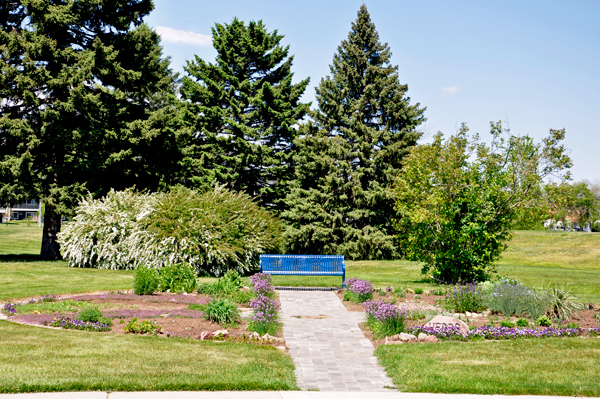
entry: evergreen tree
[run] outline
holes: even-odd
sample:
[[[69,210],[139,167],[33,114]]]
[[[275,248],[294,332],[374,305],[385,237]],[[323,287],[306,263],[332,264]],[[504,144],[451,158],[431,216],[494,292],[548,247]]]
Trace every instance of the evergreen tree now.
[[[360,9],[347,39],[341,43],[330,67],[331,75],[321,80],[317,93],[318,109],[311,114],[313,121],[303,127],[303,137],[297,140],[299,154],[296,158],[296,182],[286,201],[291,209],[282,215],[288,223],[286,234],[289,250],[295,253],[343,254],[353,259],[371,259],[390,258],[398,255],[393,241],[394,195],[391,186],[401,167],[401,161],[420,136],[415,128],[425,120],[419,104],[411,106],[406,95],[407,86],[399,83],[396,67],[390,64],[391,53],[388,45],[380,43],[378,34],[364,4]]]
[[[141,189],[158,187],[172,157],[178,153],[177,135],[164,127],[173,117],[165,106],[169,92],[174,93],[174,79],[168,67],[169,61],[161,58],[160,37],[141,21],[152,9],[152,0],[53,0],[47,1],[14,0],[0,3],[0,97],[0,202],[14,202],[28,197],[43,200],[45,210],[41,256],[45,259],[60,259],[60,250],[55,236],[60,230],[61,216],[67,215],[83,192],[104,193],[111,188],[120,189],[135,185]]]
[[[290,46],[282,47],[280,43],[283,36],[276,31],[268,32],[262,21],[245,24],[236,18],[229,24],[216,24],[212,31],[214,47],[218,53],[215,64],[206,62],[197,56],[185,69],[189,75],[182,79],[183,114],[196,139],[192,146],[187,149],[186,167],[188,167],[187,184],[198,187],[205,187],[216,183],[225,184],[232,190],[245,192],[251,196],[257,196],[262,204],[275,209],[282,209],[285,205],[281,202],[288,190],[288,183],[293,177],[292,156],[294,152],[293,141],[297,136],[296,124],[305,116],[309,109],[309,104],[300,103],[299,99],[307,87],[309,78],[293,85],[291,67],[294,56],[288,56]]]

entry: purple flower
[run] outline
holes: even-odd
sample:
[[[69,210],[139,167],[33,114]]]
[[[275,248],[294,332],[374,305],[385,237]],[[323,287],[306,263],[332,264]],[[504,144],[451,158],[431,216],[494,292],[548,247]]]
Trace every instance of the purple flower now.
[[[355,278],[350,278],[347,282],[347,289],[352,292],[353,292],[359,296],[369,295],[373,293],[373,286],[371,282],[367,280],[363,280]]]
[[[256,295],[260,295],[271,296],[274,294],[274,287],[272,284],[272,280],[270,275],[261,273],[257,273],[249,278],[251,285],[252,289]]]
[[[9,316],[12,316],[18,312],[16,308],[15,309],[15,304],[13,304],[9,302],[8,302],[4,305],[3,310],[3,312]]]
[[[280,309],[280,305],[278,301],[259,294],[258,296],[250,301],[249,304],[254,310],[254,314],[251,318],[252,322],[262,324],[274,323],[278,322],[278,312]]]

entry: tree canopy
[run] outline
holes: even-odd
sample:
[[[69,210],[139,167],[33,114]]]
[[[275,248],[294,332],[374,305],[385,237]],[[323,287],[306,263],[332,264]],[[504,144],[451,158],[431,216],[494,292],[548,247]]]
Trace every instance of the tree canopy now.
[[[424,262],[423,273],[431,272],[434,278],[446,282],[484,281],[488,278],[493,262],[498,259],[511,235],[511,226],[520,209],[525,209],[535,204],[541,181],[552,176],[560,176],[572,164],[562,143],[566,131],[551,129],[548,137],[536,144],[529,136],[513,136],[498,122],[491,125],[492,142],[490,146],[480,142],[478,136],[469,139],[467,126],[463,124],[459,133],[444,141],[441,133],[436,136],[433,143],[415,147],[405,161],[396,186],[399,236],[398,240],[409,259]]]
[[[186,153],[186,183],[196,187],[207,187],[214,184],[226,184],[228,188],[258,197],[261,204],[277,210],[286,207],[282,201],[288,190],[288,182],[293,175],[292,157],[294,153],[293,141],[298,135],[296,125],[309,110],[309,104],[300,103],[300,98],[308,85],[309,79],[293,84],[291,71],[293,56],[289,56],[289,46],[284,47],[280,44],[283,37],[277,31],[269,32],[262,21],[251,22],[247,25],[236,18],[229,24],[216,24],[212,30],[214,47],[217,51],[216,63],[208,63],[197,56],[185,68],[187,74],[182,80],[183,118],[193,133],[194,139]]]
[[[391,52],[387,44],[382,44],[365,5],[360,8],[347,39],[342,41],[330,67],[331,75],[321,80],[316,92],[318,109],[311,113],[312,121],[302,126],[303,137],[297,140],[298,154],[295,158],[296,174],[292,190],[286,201],[291,208],[282,215],[288,224],[286,234],[289,250],[295,253],[343,254],[353,259],[376,259],[396,257],[397,253],[394,243],[394,194],[391,186],[401,167],[402,160],[421,135],[415,128],[425,120],[420,104],[410,105],[406,94],[408,87],[399,82],[397,67],[391,64]]]
[[[170,116],[164,114],[163,105],[169,93],[173,93],[173,81],[168,60],[161,58],[160,37],[141,21],[152,9],[152,0],[115,0],[109,2],[98,0],[54,2],[42,1],[16,0],[0,4],[0,67],[2,71],[0,79],[0,173],[2,177],[1,202],[16,201],[24,197],[38,198],[45,203],[44,228],[41,254],[44,259],[60,259],[56,235],[60,229],[60,216],[68,213],[84,192],[103,193],[112,188],[137,187],[156,189],[166,177],[168,154],[177,152],[175,135],[164,127]]]

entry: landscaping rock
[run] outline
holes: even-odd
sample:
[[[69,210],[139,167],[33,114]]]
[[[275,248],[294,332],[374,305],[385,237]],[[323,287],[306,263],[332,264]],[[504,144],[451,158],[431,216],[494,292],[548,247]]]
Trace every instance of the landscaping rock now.
[[[397,334],[392,336],[386,337],[386,342],[391,341],[400,341],[400,334]]]
[[[417,337],[415,335],[404,333],[400,333],[400,340],[406,342],[415,342],[417,341]]]
[[[424,340],[423,342],[430,343],[434,343],[438,342],[438,340],[436,336],[432,335],[428,335]]]
[[[470,312],[465,312],[466,317],[472,317],[472,313]]]
[[[453,317],[457,318],[461,316],[460,315],[459,313],[455,313],[454,312]]]
[[[424,342],[425,338],[429,337],[428,336],[427,334],[420,332],[422,333],[419,333],[418,337],[417,337],[420,342]]]
[[[434,328],[441,328],[449,326],[454,326],[459,327],[463,336],[466,336],[469,330],[468,325],[462,321],[456,318],[447,316],[442,316],[438,315],[426,324],[427,327]]]
[[[202,340],[206,340],[212,338],[213,334],[212,332],[208,331],[203,331],[200,335],[200,339]]]
[[[214,332],[213,333],[212,337],[227,337],[229,336],[229,332],[226,330],[219,330]]]

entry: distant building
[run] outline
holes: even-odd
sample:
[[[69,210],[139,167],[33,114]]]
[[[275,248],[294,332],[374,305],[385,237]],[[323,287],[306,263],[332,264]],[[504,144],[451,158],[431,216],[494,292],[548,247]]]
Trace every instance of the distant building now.
[[[3,222],[13,220],[27,220],[38,221],[41,213],[41,204],[36,200],[28,200],[24,202],[19,204],[9,204],[4,206],[0,206],[0,212],[1,218]]]

